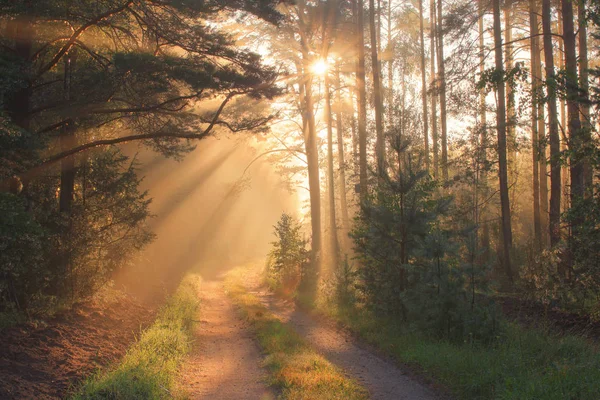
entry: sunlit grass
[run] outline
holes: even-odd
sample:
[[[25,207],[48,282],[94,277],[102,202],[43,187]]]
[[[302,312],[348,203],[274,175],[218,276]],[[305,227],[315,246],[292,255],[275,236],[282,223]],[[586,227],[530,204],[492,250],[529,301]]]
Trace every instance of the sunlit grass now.
[[[154,324],[142,333],[141,337],[127,352],[120,364],[114,368],[96,375],[87,380],[73,398],[78,399],[160,399],[173,398],[176,394],[172,393],[178,368],[185,354],[190,350],[193,321],[199,304],[198,299],[199,286],[201,278],[194,274],[188,274],[174,293],[160,311]]]
[[[241,283],[241,276],[239,270],[229,274],[226,280],[226,287],[228,294],[239,308],[243,316],[251,322],[263,350],[266,354],[265,365],[270,372],[270,384],[281,392],[281,399],[364,399],[368,398],[366,390],[353,380],[345,376],[342,372],[323,357],[315,352],[295,331],[272,315],[257,297],[247,292]]]
[[[396,323],[376,318],[368,312],[330,307],[324,309],[321,303],[321,311],[343,323],[369,343],[373,344],[403,363],[409,364],[449,389],[457,399],[533,399],[556,400],[576,399],[581,400],[598,400],[600,392],[600,356],[595,346],[581,338],[570,336],[561,337],[537,330],[510,325],[505,334],[492,346],[469,344],[455,344],[430,338],[421,334],[408,332],[406,328]]]

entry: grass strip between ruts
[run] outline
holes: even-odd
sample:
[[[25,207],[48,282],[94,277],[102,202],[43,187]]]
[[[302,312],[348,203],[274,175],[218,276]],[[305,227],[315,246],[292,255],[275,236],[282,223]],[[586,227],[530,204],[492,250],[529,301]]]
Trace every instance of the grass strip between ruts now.
[[[234,271],[228,275],[225,285],[228,294],[237,306],[242,314],[251,324],[256,334],[261,347],[266,355],[264,363],[270,373],[270,384],[281,392],[279,397],[285,399],[340,399],[351,400],[368,398],[367,391],[354,380],[344,375],[344,373],[311,348],[304,339],[291,328],[272,315],[256,296],[248,292],[241,282],[239,271]]]
[[[169,297],[166,303],[161,309],[153,325],[144,331],[138,341],[132,345],[119,364],[115,367],[99,373],[89,378],[75,394],[72,399],[162,399],[178,397],[173,391],[178,369],[183,357],[190,351],[193,322],[199,305],[198,294],[201,280],[200,275],[189,273],[184,278],[175,293]]]

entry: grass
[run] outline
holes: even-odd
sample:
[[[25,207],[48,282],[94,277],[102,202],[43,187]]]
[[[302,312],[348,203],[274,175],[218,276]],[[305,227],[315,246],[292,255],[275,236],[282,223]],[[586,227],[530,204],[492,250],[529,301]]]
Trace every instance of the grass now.
[[[295,331],[272,315],[256,296],[249,293],[241,283],[240,271],[232,271],[226,280],[226,288],[230,297],[239,308],[242,314],[252,325],[260,344],[266,356],[265,365],[270,372],[270,384],[280,391],[280,398],[292,400],[301,399],[339,399],[356,400],[368,398],[367,391],[355,381],[345,376],[340,370],[314,351]]]
[[[143,332],[138,341],[129,349],[119,365],[114,368],[97,374],[88,379],[72,399],[162,399],[175,397],[173,390],[179,364],[186,353],[190,350],[191,344],[192,325],[198,306],[198,295],[200,276],[193,274],[187,274],[176,291],[161,309],[153,325]]]
[[[401,362],[414,366],[426,376],[430,376],[450,390],[455,397],[463,399],[505,399],[582,400],[597,400],[600,396],[600,356],[595,346],[581,338],[570,336],[562,337],[538,330],[521,328],[515,325],[509,325],[504,335],[492,346],[463,343],[455,344],[441,341],[411,332],[396,323],[375,318],[369,312],[328,307],[324,309],[322,303],[319,311],[340,321],[365,340],[391,355]]]

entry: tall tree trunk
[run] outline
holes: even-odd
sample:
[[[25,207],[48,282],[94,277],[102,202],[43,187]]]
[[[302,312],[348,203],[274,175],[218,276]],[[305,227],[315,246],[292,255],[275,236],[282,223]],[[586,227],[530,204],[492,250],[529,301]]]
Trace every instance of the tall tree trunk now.
[[[568,148],[567,127],[567,117],[566,102],[565,98],[561,96],[559,99],[560,121],[559,128],[559,136],[561,140],[561,152],[566,153]],[[565,54],[563,33],[563,23],[562,10],[560,6],[560,0],[558,0],[557,14],[558,22],[557,20],[558,37],[556,40],[558,44],[558,69],[562,71],[565,67],[564,54]],[[562,191],[561,212],[566,211],[569,207],[570,200],[569,195],[569,168],[566,163],[562,163],[561,177],[562,183]]]
[[[514,112],[515,97],[510,83],[506,88],[507,126],[507,145],[508,159],[509,181],[514,183],[517,178],[516,151],[515,120],[515,110]],[[505,69],[507,73],[512,70],[513,66],[512,26],[512,14],[513,0],[505,0],[504,5],[505,29]],[[512,185],[516,189],[516,185]],[[513,194],[512,198],[515,199]]]
[[[587,26],[585,6],[585,0],[578,0],[578,20],[579,68],[579,74],[581,95],[583,101],[579,104],[580,109],[583,132],[585,136],[585,143],[591,143],[591,137],[592,125],[590,119],[589,90],[589,85],[587,32]],[[584,185],[587,197],[593,195],[593,172],[591,164],[587,157],[584,161]]]
[[[433,175],[436,180],[439,174],[439,146],[437,124],[437,98],[438,92],[437,87],[436,66],[436,23],[435,0],[430,0],[430,57],[431,83],[430,87],[431,103],[431,127],[433,151]]]
[[[383,116],[381,92],[381,86],[380,71],[378,57],[377,30],[375,24],[375,14],[376,12],[374,0],[369,0],[370,9],[369,18],[371,45],[371,56],[372,66],[373,86],[376,127],[376,148],[375,148],[377,164],[377,172],[380,177],[385,167],[385,141],[383,129]]]
[[[428,123],[427,96],[427,82],[425,60],[424,26],[423,4],[423,0],[419,0],[420,33],[421,70],[422,86],[422,100],[423,122],[423,131],[424,145],[426,168],[426,170],[429,174],[430,168],[430,153],[429,146]],[[391,70],[390,75],[391,77]]]
[[[546,76],[548,84],[548,99],[547,103],[549,118],[548,128],[549,130],[550,154],[551,179],[549,222],[550,245],[554,247],[560,242],[560,217],[561,187],[560,138],[559,136],[556,91],[553,89],[556,84],[556,78],[554,68],[554,63],[552,42],[551,19],[551,7],[550,0],[542,0],[542,14],[543,36]]]
[[[514,279],[511,263],[512,231],[508,190],[507,161],[506,115],[505,92],[504,80],[499,78],[497,82],[497,124],[498,146],[499,168],[499,179],[501,206],[502,225],[503,265],[507,276],[510,283],[513,283]],[[503,71],[502,39],[501,28],[500,5],[500,0],[493,0],[494,34],[495,56],[496,71]]]
[[[387,47],[386,54],[389,58],[388,63],[388,107],[388,117],[387,126],[392,128],[393,124],[393,120],[394,110],[393,103],[394,99],[393,82],[393,72],[394,54],[392,42],[392,13],[391,0],[388,1],[387,20],[387,28],[388,32],[387,39]]]
[[[366,109],[365,63],[364,25],[364,7],[363,0],[356,0],[356,37],[357,55],[358,53],[356,68],[356,84],[357,88],[358,118],[359,165],[360,172],[359,177],[360,195],[362,201],[367,194],[367,183],[368,179],[367,170],[367,143],[366,120],[367,116]]]
[[[449,177],[448,168],[447,130],[446,94],[445,63],[444,58],[443,25],[442,0],[437,0],[437,49],[438,55],[437,59],[438,63],[439,83],[440,111],[441,134],[442,158],[441,162],[442,172],[442,177],[444,181],[448,181]]]
[[[481,130],[481,136],[480,140],[481,146],[481,163],[484,167],[482,170],[480,181],[484,188],[484,195],[488,197],[487,156],[487,149],[488,143],[486,93],[485,89],[481,89],[479,99]],[[479,22],[478,20],[479,36],[479,50],[480,72],[483,75],[485,71],[485,58],[484,35],[484,10],[482,4],[483,0],[478,0]],[[484,251],[483,256],[484,260],[489,260],[489,254],[490,241],[489,230],[489,224],[484,221],[483,224],[483,230],[481,238]]]
[[[330,243],[332,252],[331,257],[332,265],[336,268],[339,264],[339,259],[340,253],[337,232],[335,197],[334,167],[333,154],[333,127],[331,105],[331,97],[330,90],[329,73],[325,72],[325,86],[324,90],[325,96],[325,111],[324,109],[327,125],[327,138],[328,142],[327,151],[328,180],[329,186],[328,194],[329,206]]]
[[[299,84],[302,98],[303,125],[306,130],[304,134],[305,149],[306,153],[308,174],[310,203],[311,225],[311,252],[312,276],[315,280],[312,284],[316,284],[316,278],[320,272],[321,264],[321,251],[322,247],[321,228],[321,203],[319,169],[319,158],[314,113],[314,103],[312,95],[312,78],[309,72],[312,59],[306,36],[308,28],[304,22],[304,10],[305,4],[304,0],[298,0],[298,15],[300,39],[302,58],[302,68],[299,75],[303,78]],[[314,286],[311,290],[315,290]]]
[[[570,0],[562,0],[563,32],[565,55],[566,87],[567,100],[568,134],[570,149],[571,206],[574,206],[584,198],[585,190],[584,164],[581,152],[584,145],[585,136],[582,131],[581,126],[579,106],[579,89],[577,67],[576,46],[577,48],[574,24],[573,2]],[[580,227],[584,220],[580,212],[571,220],[572,239],[576,241],[580,239]],[[571,243],[570,255],[574,256],[576,251],[573,240]]]
[[[534,228],[535,245],[538,250],[542,249],[541,213],[540,206],[539,164],[540,160],[539,154],[538,115],[539,99],[541,84],[541,78],[539,74],[540,68],[539,64],[540,62],[539,56],[540,52],[539,45],[539,33],[536,0],[529,0],[530,32],[531,39],[530,40],[531,67],[532,75],[531,79],[532,83],[531,129],[533,178],[533,194]]]
[[[341,221],[343,238],[341,242],[344,246],[344,250],[348,250],[348,244],[349,220],[347,204],[346,187],[346,169],[343,132],[342,109],[341,111],[342,103],[341,84],[339,63],[336,68],[336,100],[337,104],[336,111],[336,123],[337,139],[338,155],[339,177],[339,195],[340,199]]]

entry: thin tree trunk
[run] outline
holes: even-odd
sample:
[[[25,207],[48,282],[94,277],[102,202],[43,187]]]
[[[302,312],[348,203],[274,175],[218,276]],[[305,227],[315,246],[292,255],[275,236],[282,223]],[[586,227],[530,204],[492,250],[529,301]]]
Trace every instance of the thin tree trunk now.
[[[499,179],[501,206],[502,226],[503,265],[508,279],[510,283],[514,283],[514,278],[511,263],[512,232],[511,225],[510,206],[508,192],[506,126],[506,115],[505,92],[504,79],[499,79],[497,83],[497,100],[498,104],[497,111],[498,156],[499,158]],[[493,0],[494,28],[495,62],[497,71],[503,71],[502,38],[501,31],[500,8],[500,0]]]
[[[336,123],[337,139],[338,155],[339,177],[339,190],[342,232],[343,238],[341,243],[344,244],[345,250],[348,250],[348,243],[349,220],[347,204],[346,187],[346,169],[344,145],[343,128],[342,114],[341,107],[342,103],[340,69],[338,63],[336,70],[336,100],[337,104],[336,113]]]
[[[358,56],[357,60],[356,71],[357,100],[358,106],[358,118],[359,166],[360,173],[359,178],[360,194],[361,200],[364,200],[367,194],[367,150],[366,113],[366,98],[365,75],[365,55],[364,32],[364,15],[363,17],[364,7],[363,0],[356,0],[356,26],[357,52]]]
[[[428,123],[427,96],[427,82],[425,60],[424,28],[423,0],[419,0],[420,33],[421,68],[422,88],[422,100],[423,122],[423,131],[424,145],[426,168],[426,170],[429,174],[430,168],[430,153],[429,146]],[[391,67],[390,69],[390,77],[391,75]]]
[[[578,0],[578,20],[579,68],[579,72],[580,86],[582,101],[579,106],[580,107],[583,132],[585,136],[585,143],[591,143],[591,137],[592,125],[590,119],[589,90],[589,85],[587,32],[587,25],[585,7],[585,0]],[[593,170],[590,162],[587,157],[584,161],[584,186],[588,197],[593,195]]]
[[[328,178],[329,188],[328,192],[329,208],[330,241],[331,249],[331,257],[332,265],[336,268],[339,264],[339,259],[340,253],[337,232],[335,197],[334,167],[333,154],[333,126],[331,106],[331,98],[329,77],[329,73],[325,72],[325,86],[324,90],[325,94],[325,111],[324,109],[327,125],[327,138],[328,142],[327,151]]]
[[[438,64],[439,82],[440,112],[441,134],[441,146],[442,158],[441,162],[442,172],[442,179],[447,182],[449,178],[448,167],[447,131],[446,93],[445,65],[444,56],[443,27],[442,0],[438,0],[437,3],[437,49],[438,55],[437,60]]]
[[[546,77],[548,92],[548,99],[547,103],[549,118],[549,127],[551,179],[549,222],[550,245],[554,247],[560,242],[560,217],[561,185],[560,140],[558,130],[558,122],[556,93],[554,89],[556,82],[556,78],[554,68],[554,63],[552,42],[551,19],[551,7],[550,0],[542,0],[542,19]]]
[[[532,146],[533,186],[533,194],[534,228],[535,245],[538,250],[542,250],[542,233],[541,228],[540,203],[539,163],[540,159],[539,154],[538,115],[538,109],[541,80],[539,73],[539,31],[536,4],[536,0],[529,0],[530,32],[530,45],[532,80],[531,133]]]
[[[487,147],[488,143],[487,120],[486,93],[485,89],[481,89],[479,101],[481,126],[481,137],[480,141],[481,145],[481,163],[484,167],[481,173],[482,175],[480,181],[484,188],[484,194],[487,198],[488,192],[487,161]],[[483,23],[484,19],[484,11],[482,5],[482,0],[478,0],[479,22],[478,20],[479,34],[479,42],[480,72],[482,76],[485,71],[485,59],[484,36],[484,27]],[[485,261],[489,259],[490,236],[489,233],[489,224],[483,221],[482,246],[484,250],[484,254],[482,256]]]
[[[388,64],[388,117],[387,126],[392,128],[393,124],[393,116],[394,112],[393,103],[394,99],[393,82],[393,69],[394,55],[392,41],[392,13],[391,0],[389,0],[388,3],[387,27],[388,31],[387,40],[387,57],[389,57]]]
[[[581,152],[584,145],[585,136],[581,128],[580,113],[578,104],[579,100],[579,86],[578,82],[576,48],[577,44],[575,34],[573,4],[571,0],[562,0],[563,32],[565,55],[567,105],[568,127],[568,134],[570,149],[571,206],[575,206],[584,198],[585,190],[584,164]],[[580,227],[584,220],[580,212],[571,220],[572,239],[576,241],[580,239]],[[572,240],[570,255],[574,257],[576,249]]]
[[[374,102],[376,126],[376,148],[375,148],[377,164],[377,172],[380,177],[385,167],[385,145],[383,129],[383,116],[381,92],[381,84],[379,63],[378,59],[377,30],[375,24],[375,12],[376,12],[374,0],[369,0],[370,10],[369,17],[371,44],[371,52],[372,68],[373,84]]]
[[[560,121],[559,130],[559,135],[561,142],[561,152],[566,153],[568,148],[567,127],[567,119],[566,102],[565,98],[561,96],[559,99]],[[558,20],[557,23],[558,34],[559,36],[556,40],[558,44],[558,69],[562,71],[565,69],[564,55],[565,54],[563,33],[563,23],[562,10],[560,6],[560,0],[558,0],[557,15]],[[563,162],[561,172],[562,188],[561,212],[566,211],[569,207],[570,200],[569,195],[569,169],[567,164]]]
[[[431,103],[431,127],[433,151],[433,175],[436,180],[439,174],[439,149],[437,123],[437,98],[438,92],[437,87],[436,66],[436,23],[435,0],[430,0],[430,57],[431,83],[430,87]]]
[[[506,88],[507,126],[507,145],[508,159],[509,181],[513,183],[517,180],[516,153],[515,118],[514,106],[515,97],[510,83]],[[512,25],[512,14],[513,0],[505,0],[504,5],[505,29],[505,69],[507,73],[512,70],[513,66]],[[516,189],[516,185],[512,185]],[[514,199],[514,195],[511,197]]]

